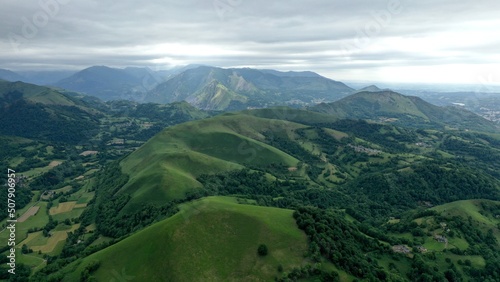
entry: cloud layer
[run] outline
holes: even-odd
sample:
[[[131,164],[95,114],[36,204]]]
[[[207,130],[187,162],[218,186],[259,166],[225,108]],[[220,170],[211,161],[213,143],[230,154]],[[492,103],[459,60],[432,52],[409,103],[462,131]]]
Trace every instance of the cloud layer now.
[[[478,1],[421,0],[423,1],[395,0],[372,1],[368,0],[340,1],[325,0],[307,1],[216,0],[152,1],[145,3],[130,0],[112,1],[41,0],[33,1],[4,0],[0,14],[0,67],[15,70],[38,69],[80,69],[93,65],[124,66],[147,66],[153,69],[164,69],[172,66],[194,63],[230,67],[244,66],[285,70],[311,70],[337,80],[378,80],[382,81],[495,83],[500,81],[500,21],[497,14],[500,9],[500,2],[492,0]]]

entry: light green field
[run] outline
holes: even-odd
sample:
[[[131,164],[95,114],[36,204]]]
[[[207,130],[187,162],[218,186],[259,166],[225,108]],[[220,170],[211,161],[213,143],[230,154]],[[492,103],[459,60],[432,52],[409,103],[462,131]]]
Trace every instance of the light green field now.
[[[83,212],[86,209],[82,207],[80,208],[74,208],[70,211],[62,213],[55,214],[52,216],[54,220],[63,221],[66,219],[78,218]]]
[[[64,281],[77,281],[81,271],[89,262],[97,260],[101,262],[101,267],[94,273],[98,281],[108,281],[116,278],[114,274],[123,273],[137,281],[270,281],[278,274],[277,267],[281,263],[287,272],[294,266],[300,266],[304,261],[303,256],[307,249],[307,240],[305,234],[297,228],[291,210],[237,204],[235,198],[221,197],[210,197],[180,206],[182,210],[172,217],[147,228],[112,246],[85,258],[79,265],[73,264],[65,270],[69,273]],[[258,244],[267,244],[270,253],[264,258],[257,256]]]
[[[445,216],[461,216],[465,218],[471,216],[473,220],[478,221],[476,222],[484,223],[488,225],[496,225],[500,220],[496,220],[492,219],[486,217],[480,213],[480,209],[478,205],[480,201],[485,201],[483,200],[464,200],[462,201],[458,201],[438,206],[434,207],[433,209]]]
[[[62,248],[61,244],[64,245],[64,242],[68,236],[67,233],[68,232],[76,230],[80,224],[76,224],[71,227],[71,229],[62,231],[52,231],[50,237],[46,238],[41,242],[36,239],[30,242],[32,243],[27,245],[36,252],[40,251],[43,253],[53,253],[58,245],[61,249]],[[40,233],[39,237],[44,237]]]
[[[33,272],[37,271],[46,265],[46,260],[42,258],[35,254],[22,254],[20,251],[15,262],[24,264],[28,266],[32,269],[32,273]]]
[[[76,201],[69,201],[71,202],[66,202],[60,203],[56,206],[51,208],[49,211],[50,216],[51,215],[54,215],[62,213],[64,213],[72,211],[76,203]]]
[[[33,169],[24,172],[20,172],[20,174],[22,174],[30,178],[34,177],[47,172],[53,168],[54,168],[55,165],[61,162],[61,160],[51,160],[52,163],[50,163],[47,165],[43,167],[31,168]]]

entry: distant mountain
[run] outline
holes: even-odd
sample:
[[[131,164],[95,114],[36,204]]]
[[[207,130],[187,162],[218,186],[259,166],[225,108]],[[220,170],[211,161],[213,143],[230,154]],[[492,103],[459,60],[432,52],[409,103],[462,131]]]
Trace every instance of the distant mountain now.
[[[353,94],[355,93],[366,92],[375,92],[390,91],[387,89],[381,89],[375,85],[371,85],[366,87],[365,87],[355,91]]]
[[[21,81],[27,83],[41,85],[49,85],[54,84],[58,81],[62,79],[66,78],[74,74],[76,71],[42,71],[44,70],[36,71],[18,71],[14,72],[9,70],[4,69],[0,69],[0,79],[13,82],[17,81]]]
[[[395,124],[426,128],[435,127],[443,128],[445,126],[463,129],[476,129],[490,131],[494,131],[498,129],[493,123],[471,112],[454,107],[439,107],[426,102],[420,98],[412,96],[407,96],[394,92],[385,90],[377,92],[360,92],[335,102],[331,103],[323,103],[310,108],[310,110],[334,115],[340,118],[361,119],[395,123]]]
[[[51,85],[56,83],[56,82],[68,77],[69,77],[77,72],[75,71],[64,70],[60,71],[40,71],[22,71],[16,72],[23,76],[23,78],[21,81],[28,83],[40,85]]]
[[[92,137],[92,132],[98,129],[99,119],[99,112],[87,106],[86,103],[67,94],[62,93],[50,88],[19,82],[12,82],[0,81],[0,130],[0,134],[30,138],[37,140],[46,140],[60,142],[76,143],[85,141]]]
[[[0,69],[0,79],[7,81],[12,81],[10,82],[19,81],[23,81],[25,78],[19,74],[9,70],[4,69]]]
[[[264,107],[287,104],[294,105],[308,105],[320,102],[329,102],[337,100],[348,95],[354,90],[340,82],[335,81],[310,72],[281,72],[269,70],[259,70],[246,68],[240,69],[227,69],[205,66],[201,66],[197,68],[187,70],[173,77],[167,81],[159,85],[145,96],[145,101],[161,103],[167,103],[184,100],[199,108],[209,110],[235,110],[256,107]]]
[[[141,95],[158,83],[152,73],[146,69],[133,68],[121,69],[111,68],[104,66],[94,66],[76,73],[69,77],[61,80],[53,85],[70,90],[80,92],[97,97],[103,100],[117,100],[121,99],[134,100],[141,100]]]
[[[283,72],[270,69],[262,69],[259,71],[266,73],[271,74],[282,77],[322,77],[318,74],[310,71],[302,71],[298,72],[294,71]]]

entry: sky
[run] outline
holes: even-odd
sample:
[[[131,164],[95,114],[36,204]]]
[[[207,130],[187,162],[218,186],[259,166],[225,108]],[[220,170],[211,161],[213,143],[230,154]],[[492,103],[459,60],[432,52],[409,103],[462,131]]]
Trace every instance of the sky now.
[[[353,0],[349,1],[313,0],[262,1],[258,0],[156,0],[152,1],[66,0],[2,0],[0,15],[0,68],[15,70],[79,70],[93,65],[149,67],[154,70],[167,69],[177,65],[202,64],[223,67],[245,67],[300,71],[305,70],[314,71],[332,79],[346,81],[383,81],[387,82],[500,84],[500,0],[471,1],[467,0]]]

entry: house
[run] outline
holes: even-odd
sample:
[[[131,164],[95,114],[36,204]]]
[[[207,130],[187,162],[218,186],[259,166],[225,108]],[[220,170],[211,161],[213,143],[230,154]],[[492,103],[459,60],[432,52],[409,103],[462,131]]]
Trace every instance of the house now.
[[[443,243],[447,243],[447,238],[445,236],[439,235],[434,235],[434,239],[439,242]]]
[[[416,248],[420,253],[424,253],[428,251],[424,246],[420,245],[421,246],[417,246]]]
[[[410,248],[405,245],[396,245],[392,247],[392,250],[397,253],[400,253],[407,254],[411,253]]]

